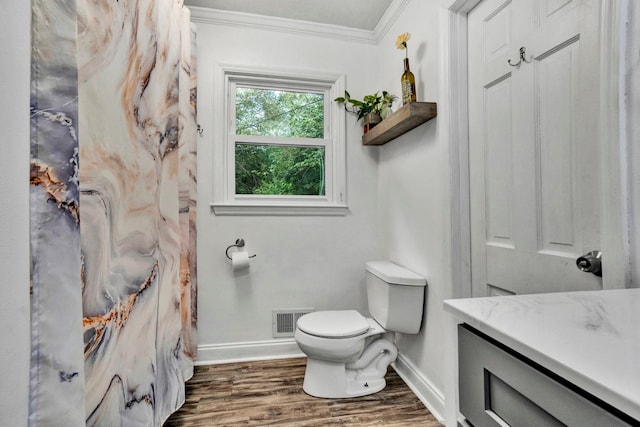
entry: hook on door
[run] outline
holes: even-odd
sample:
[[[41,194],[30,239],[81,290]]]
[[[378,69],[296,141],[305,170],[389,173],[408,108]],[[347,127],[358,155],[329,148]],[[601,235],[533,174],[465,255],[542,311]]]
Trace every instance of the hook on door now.
[[[516,63],[512,63],[512,60],[510,59],[507,61],[510,66],[515,67],[519,67],[523,62],[526,63],[530,63],[532,59],[528,60],[526,58],[526,49],[524,46],[519,49],[519,61]]]

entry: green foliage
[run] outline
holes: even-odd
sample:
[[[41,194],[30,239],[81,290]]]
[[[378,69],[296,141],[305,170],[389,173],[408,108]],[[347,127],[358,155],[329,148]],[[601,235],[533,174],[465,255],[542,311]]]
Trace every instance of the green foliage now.
[[[325,195],[324,163],[325,153],[323,147],[263,145],[240,143],[236,145],[236,194],[295,195]],[[236,99],[236,134],[286,137],[324,138],[324,120],[323,95],[310,93],[289,92],[247,88],[238,88]]]
[[[377,113],[383,118],[387,117],[390,112],[390,108],[393,102],[397,97],[388,93],[387,91],[383,91],[381,96],[377,92],[371,95],[365,95],[362,101],[351,98],[349,92],[345,90],[345,96],[336,98],[334,101],[339,103],[343,103],[346,111],[355,115],[359,120],[371,113]]]
[[[294,195],[325,195],[324,178],[324,147],[304,147],[244,144],[236,144],[236,194]]]
[[[324,137],[323,94],[292,92],[247,88],[238,88],[236,99],[236,135],[261,135],[266,136],[320,138]]]

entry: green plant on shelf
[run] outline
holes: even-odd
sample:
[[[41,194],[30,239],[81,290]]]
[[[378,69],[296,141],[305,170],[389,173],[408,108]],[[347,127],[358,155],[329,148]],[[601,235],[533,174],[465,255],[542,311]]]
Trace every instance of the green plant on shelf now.
[[[335,101],[339,103],[343,103],[346,111],[356,116],[358,120],[364,119],[368,114],[378,114],[382,120],[391,114],[391,106],[394,100],[398,97],[386,91],[382,91],[382,94],[376,93],[364,96],[363,100],[358,100],[351,97],[348,91],[345,90],[345,96],[336,98]]]

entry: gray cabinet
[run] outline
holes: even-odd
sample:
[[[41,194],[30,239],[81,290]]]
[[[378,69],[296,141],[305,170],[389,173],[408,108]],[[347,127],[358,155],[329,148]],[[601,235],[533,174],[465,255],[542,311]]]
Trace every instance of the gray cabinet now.
[[[640,425],[640,423],[594,397],[572,385],[522,356],[465,324],[458,327],[459,361],[459,410],[473,426],[619,426]]]

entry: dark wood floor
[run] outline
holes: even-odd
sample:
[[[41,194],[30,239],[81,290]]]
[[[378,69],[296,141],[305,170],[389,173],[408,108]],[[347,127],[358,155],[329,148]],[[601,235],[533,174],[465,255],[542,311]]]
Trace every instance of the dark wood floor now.
[[[392,369],[388,368],[386,388],[379,393],[354,399],[320,399],[306,395],[302,389],[306,358],[265,361],[203,366],[196,366],[194,376],[186,385],[186,401],[183,407],[169,418],[164,425],[169,427],[182,426],[196,427],[209,426],[326,426],[330,425],[347,426],[442,426],[436,420]]]

